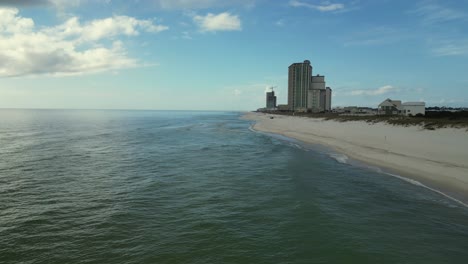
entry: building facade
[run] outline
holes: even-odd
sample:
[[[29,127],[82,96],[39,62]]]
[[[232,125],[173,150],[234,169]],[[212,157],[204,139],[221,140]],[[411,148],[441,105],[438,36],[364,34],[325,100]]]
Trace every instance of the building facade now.
[[[402,110],[401,101],[397,100],[392,100],[388,98],[380,104],[379,103],[378,109],[378,113],[381,115],[396,115],[400,114]]]
[[[317,75],[311,77],[311,83],[312,85],[310,89],[319,90],[324,90],[326,89],[325,80],[325,76]]]
[[[403,114],[407,116],[414,116],[419,114],[424,115],[425,115],[425,102],[406,102],[402,104],[403,111],[402,115]]]
[[[325,76],[316,75],[311,77],[311,86],[309,90],[308,97],[308,111],[315,112],[321,112],[325,111],[326,95],[326,91]]]
[[[294,63],[289,66],[288,81],[288,103],[290,111],[303,112],[318,112],[331,111],[331,102],[332,90],[328,87],[326,87],[325,76],[318,75],[312,76],[312,68],[310,61],[306,60],[302,63]]]
[[[378,114],[381,115],[400,115],[413,116],[418,114],[425,115],[425,103],[423,102],[407,102],[403,103],[399,100],[395,100],[387,99],[380,104],[379,103]]]
[[[311,88],[308,93],[308,110],[312,112],[326,112],[331,111],[331,103],[332,91],[330,87],[326,87],[325,80],[325,76],[316,75],[318,76],[312,76],[311,81]]]
[[[320,112],[324,110],[322,108],[322,104],[324,93],[323,94],[322,90],[314,89],[310,89],[308,92],[308,96],[307,101],[308,99],[307,107],[308,111],[316,112]]]
[[[332,89],[330,87],[326,87],[325,94],[325,111],[331,111],[332,109],[331,104],[332,106]]]
[[[294,63],[289,66],[288,71],[288,105],[290,111],[307,111],[307,104],[308,92],[311,86],[312,67],[310,61],[306,60],[302,63]]]
[[[277,97],[275,95],[274,91],[271,91],[266,93],[266,107],[269,111],[270,110],[276,109],[276,103]]]

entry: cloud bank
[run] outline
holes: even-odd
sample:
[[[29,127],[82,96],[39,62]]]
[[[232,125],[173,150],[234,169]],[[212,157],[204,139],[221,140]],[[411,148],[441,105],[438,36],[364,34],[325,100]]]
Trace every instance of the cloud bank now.
[[[236,6],[253,7],[255,4],[256,0],[228,0],[230,1],[222,0],[151,0],[157,7],[163,9],[202,9],[220,7],[232,6]]]
[[[357,96],[361,95],[374,96],[386,94],[398,91],[398,89],[390,85],[386,85],[377,89],[371,90],[372,89],[366,90],[355,90],[350,92],[350,95]]]
[[[459,20],[468,20],[468,14],[465,12],[457,9],[444,6],[438,4],[434,1],[424,1],[418,4],[420,5],[416,9],[409,13],[414,14],[422,18],[423,24],[437,24]]]
[[[435,56],[467,56],[468,54],[468,39],[461,39],[457,40],[445,40],[440,42],[438,47],[433,48],[432,51]]]
[[[217,15],[210,13],[205,16],[201,16],[197,15],[193,17],[194,22],[197,24],[201,31],[212,31],[210,32],[219,31],[238,31],[242,29],[241,25],[241,21],[237,15],[232,15],[228,12],[224,12]]]
[[[54,6],[62,8],[67,7],[75,7],[85,3],[105,3],[107,4],[111,2],[111,0],[1,0],[0,2],[0,6],[11,6],[15,7],[36,6]]]
[[[138,36],[141,31],[155,33],[169,29],[165,26],[154,24],[153,20],[141,20],[126,16],[116,16],[108,18],[95,20],[82,24],[77,17],[72,17],[62,24],[50,27],[37,27],[32,19],[19,16],[18,8],[0,8],[0,77],[6,77],[49,74],[47,75],[72,75],[90,73],[116,69],[127,68],[139,66],[139,62],[128,56],[122,42],[116,37],[123,36]]]
[[[291,0],[289,3],[290,6],[295,7],[304,7],[316,10],[322,12],[326,12],[337,11],[345,8],[345,5],[340,3],[336,3],[324,2],[321,4],[312,4],[295,0]]]

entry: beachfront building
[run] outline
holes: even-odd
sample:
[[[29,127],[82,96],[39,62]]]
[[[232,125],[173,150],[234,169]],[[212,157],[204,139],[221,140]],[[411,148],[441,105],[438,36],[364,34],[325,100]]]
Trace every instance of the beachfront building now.
[[[325,80],[325,76],[317,75],[312,77],[312,66],[310,65],[310,61],[306,60],[302,63],[294,63],[289,67],[288,82],[288,103],[290,111],[305,112],[307,111],[312,112],[318,112],[331,111],[331,101],[332,91],[330,87],[326,87]]]
[[[304,112],[307,111],[307,102],[308,92],[310,88],[311,84],[312,67],[310,61],[306,60],[302,63],[294,63],[289,66],[288,71],[288,102],[289,110],[292,111]]]
[[[402,104],[400,100],[392,100],[388,98],[380,104],[379,103],[378,110],[378,114],[381,115],[397,115],[401,113],[402,109]]]
[[[314,112],[318,112],[322,111],[320,105],[321,107],[321,99],[322,95],[320,90],[316,90],[313,89],[309,90],[308,89],[307,104],[307,109],[310,111]]]
[[[378,110],[378,114],[381,115],[402,115],[411,116],[419,114],[425,115],[425,103],[423,102],[407,102],[403,103],[399,100],[395,100],[387,99],[380,104],[379,105]]]
[[[316,76],[312,76],[311,79],[311,86],[308,92],[308,103],[307,107],[309,111],[316,112],[321,112],[325,111],[325,91],[326,87],[325,82],[325,76],[322,76],[318,75]]]
[[[330,112],[331,110],[331,105],[332,93],[332,89],[330,87],[326,87],[325,94],[325,111]]]
[[[412,116],[419,114],[424,115],[425,115],[425,102],[406,102],[402,104],[403,108],[403,114],[407,116],[413,115]]]
[[[286,104],[281,104],[277,105],[277,110],[282,112],[286,112],[289,111],[289,106]]]
[[[311,86],[308,93],[308,111],[315,112],[320,112],[331,111],[331,101],[332,91],[330,87],[326,87],[325,80],[325,76],[316,75],[311,77]]]
[[[275,95],[274,91],[271,91],[266,93],[266,107],[268,110],[272,110],[276,109],[276,103],[277,97]]]

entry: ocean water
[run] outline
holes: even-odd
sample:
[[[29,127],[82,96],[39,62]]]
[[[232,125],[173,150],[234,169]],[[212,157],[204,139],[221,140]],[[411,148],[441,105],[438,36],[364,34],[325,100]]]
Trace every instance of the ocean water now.
[[[309,146],[277,136],[254,132],[250,128],[251,122],[239,119],[240,113],[226,112],[32,110],[0,110],[0,263],[398,263],[468,263],[468,208],[442,195],[407,181],[361,167],[350,165],[346,157],[317,146]]]

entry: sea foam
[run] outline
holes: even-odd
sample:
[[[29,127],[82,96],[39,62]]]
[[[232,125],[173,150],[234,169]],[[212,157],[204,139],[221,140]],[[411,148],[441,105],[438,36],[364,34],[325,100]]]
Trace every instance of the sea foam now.
[[[329,154],[330,157],[334,159],[339,163],[346,164],[348,164],[348,158],[349,160],[348,156],[347,156],[343,154]]]

